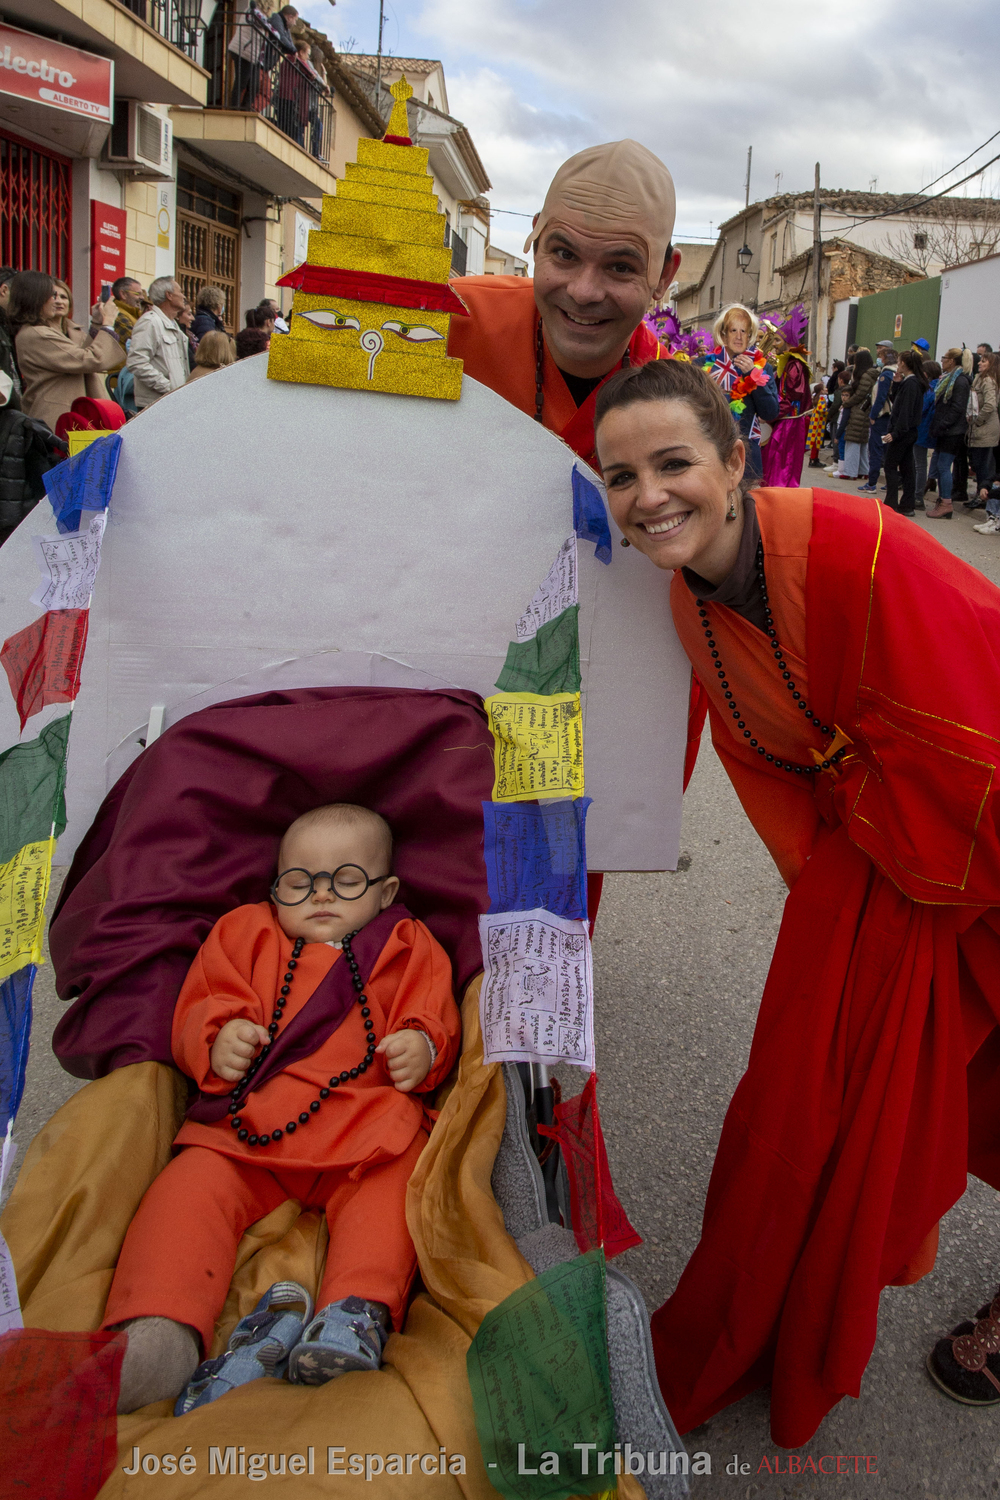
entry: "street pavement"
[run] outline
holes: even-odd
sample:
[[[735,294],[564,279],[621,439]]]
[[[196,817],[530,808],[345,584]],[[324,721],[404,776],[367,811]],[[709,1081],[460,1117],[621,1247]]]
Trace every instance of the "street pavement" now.
[[[743,1069],[784,900],[784,885],[743,813],[706,735],[685,804],[680,865],[676,874],[608,876],[594,942],[597,1048],[602,1116],[616,1190],[645,1243],[618,1259],[653,1309],[669,1295],[698,1239],[701,1211],[725,1109]],[[769,1438],[767,1392],[748,1397],[687,1436],[688,1449],[711,1454],[712,1475],[693,1480],[695,1497],[762,1500],[864,1496],[884,1500],[977,1500],[1000,1493],[1000,1409],[967,1409],[940,1396],[923,1369],[926,1353],[939,1336],[993,1295],[1000,1279],[1000,1198],[972,1179],[964,1197],[944,1220],[937,1266],[917,1287],[889,1289],[882,1296],[878,1340],[858,1401],[844,1399],[797,1458],[839,1454],[850,1473],[788,1476],[789,1455]],[[38,976],[33,1042],[16,1136],[22,1148],[80,1084],[63,1073],[50,1053],[49,1038],[62,1009],[47,965]],[[957,512],[953,521],[914,521],[1000,586],[1000,537],[979,537],[971,528],[984,514]],[[845,491],[857,488],[806,468],[802,481]],[[578,1089],[582,1075],[564,1069],[564,1087]],[[741,1473],[726,1473],[736,1454]]]

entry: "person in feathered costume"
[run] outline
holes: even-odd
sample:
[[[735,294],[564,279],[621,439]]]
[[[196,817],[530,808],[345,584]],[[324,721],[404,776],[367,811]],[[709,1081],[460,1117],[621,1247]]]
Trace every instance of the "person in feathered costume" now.
[[[763,484],[770,487],[796,487],[800,486],[811,408],[810,391],[811,371],[803,341],[809,323],[802,306],[798,304],[787,319],[780,323],[765,321],[772,352],[776,354],[776,362],[779,408],[773,432],[763,448]]]

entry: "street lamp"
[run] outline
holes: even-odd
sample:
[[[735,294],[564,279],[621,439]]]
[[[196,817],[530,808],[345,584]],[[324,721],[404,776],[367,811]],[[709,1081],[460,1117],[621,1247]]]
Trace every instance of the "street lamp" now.
[[[742,272],[746,271],[752,259],[753,254],[748,244],[744,240],[744,243],[737,253],[737,261]]]

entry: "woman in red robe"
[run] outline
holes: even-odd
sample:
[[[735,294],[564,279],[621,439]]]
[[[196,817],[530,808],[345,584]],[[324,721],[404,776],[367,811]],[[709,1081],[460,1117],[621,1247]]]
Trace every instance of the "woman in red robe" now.
[[[708,1193],[701,1239],[673,1295],[652,1319],[657,1365],[664,1397],[682,1433],[770,1381],[772,1435],[784,1447],[803,1445],[842,1395],[856,1395],[874,1344],[881,1287],[914,1281],[933,1265],[939,1219],[964,1192],[967,1168],[1000,1189],[1000,593],[979,574],[876,501],[813,490],[744,491],[742,448],[719,390],[691,365],[667,360],[617,374],[599,393],[596,437],[611,510],[627,542],[670,571],[673,621],[705,692],[715,750],[790,889],[746,1070],[727,1112]],[[1000,1320],[987,1315],[936,1346],[930,1372],[950,1394],[986,1403],[1000,1397]]]

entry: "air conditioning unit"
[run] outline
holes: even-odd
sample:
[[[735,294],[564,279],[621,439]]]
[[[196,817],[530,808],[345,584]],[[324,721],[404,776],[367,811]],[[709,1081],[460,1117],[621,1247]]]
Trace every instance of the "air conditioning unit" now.
[[[131,169],[135,178],[169,179],[173,178],[172,145],[172,123],[140,101],[115,98],[113,123],[107,142],[106,153],[108,162],[117,167]]]

